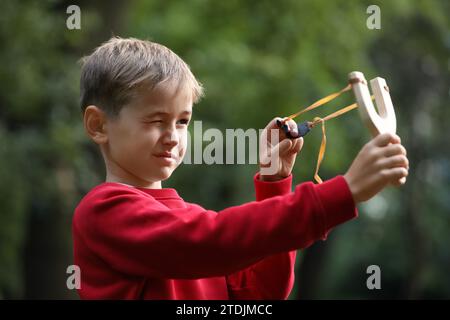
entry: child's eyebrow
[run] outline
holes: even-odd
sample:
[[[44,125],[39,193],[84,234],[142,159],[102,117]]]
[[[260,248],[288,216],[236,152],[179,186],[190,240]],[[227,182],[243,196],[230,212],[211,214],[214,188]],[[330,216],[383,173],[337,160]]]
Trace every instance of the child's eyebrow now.
[[[162,111],[155,111],[145,115],[145,117],[149,117],[160,116],[166,116],[170,115],[170,113]],[[180,113],[182,115],[191,115],[193,111],[185,110]]]

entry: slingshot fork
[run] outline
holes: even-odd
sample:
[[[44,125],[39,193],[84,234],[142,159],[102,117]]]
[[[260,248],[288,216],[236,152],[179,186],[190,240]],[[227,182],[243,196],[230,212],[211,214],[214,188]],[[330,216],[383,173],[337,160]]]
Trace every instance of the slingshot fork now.
[[[349,74],[349,81],[351,84],[357,102],[360,115],[363,121],[367,126],[373,137],[385,132],[396,133],[396,117],[392,101],[390,96],[389,89],[384,78],[378,77],[371,80],[370,83],[378,111],[377,112],[371,98],[363,72],[354,71]],[[403,185],[406,180],[405,176],[398,181]]]
[[[353,90],[361,117],[364,122],[373,136],[377,136],[378,134],[387,132],[396,133],[396,118],[393,105],[385,79],[378,77],[371,80],[370,84],[378,111],[376,110],[371,98],[366,80],[362,72],[355,71],[350,73],[348,77]]]

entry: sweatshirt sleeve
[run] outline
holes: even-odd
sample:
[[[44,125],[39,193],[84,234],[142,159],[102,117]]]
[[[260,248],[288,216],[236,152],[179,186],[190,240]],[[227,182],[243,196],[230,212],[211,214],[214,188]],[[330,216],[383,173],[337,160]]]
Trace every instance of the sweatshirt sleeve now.
[[[105,188],[97,192],[76,211],[73,224],[74,230],[88,248],[117,271],[133,276],[158,277],[173,279],[193,279],[228,275],[249,267],[267,257],[307,247],[317,240],[324,238],[329,230],[335,225],[355,217],[356,213],[351,195],[337,190],[342,187],[342,178],[337,177],[322,184],[320,188],[309,182],[298,185],[293,192],[227,208],[218,212],[207,210],[195,204],[188,204],[186,208],[169,209],[151,197],[144,197],[140,191],[125,187]]]
[[[287,299],[294,285],[295,275],[295,270],[296,250],[291,251],[278,254],[265,258],[250,267],[227,276],[227,284],[230,299],[236,300],[249,299],[268,299],[272,300],[279,299]],[[259,174],[254,175],[254,183],[256,196],[256,200],[259,201],[275,196],[284,195],[290,193],[292,188],[292,174],[284,179],[273,182],[267,182],[259,180]]]

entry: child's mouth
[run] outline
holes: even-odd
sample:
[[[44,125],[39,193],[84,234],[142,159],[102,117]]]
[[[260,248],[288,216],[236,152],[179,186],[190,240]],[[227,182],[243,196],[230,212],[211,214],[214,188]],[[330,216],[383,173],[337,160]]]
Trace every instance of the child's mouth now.
[[[155,155],[155,157],[159,159],[163,164],[170,165],[174,163],[175,161],[175,156],[170,152],[166,151]]]

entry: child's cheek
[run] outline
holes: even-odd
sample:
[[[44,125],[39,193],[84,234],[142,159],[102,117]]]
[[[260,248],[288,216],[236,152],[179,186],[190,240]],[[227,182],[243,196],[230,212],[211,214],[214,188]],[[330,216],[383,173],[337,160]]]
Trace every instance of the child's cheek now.
[[[180,139],[178,147],[178,151],[179,159],[178,163],[179,165],[182,161],[185,155],[187,146],[187,138],[188,138],[186,133],[180,137]]]

